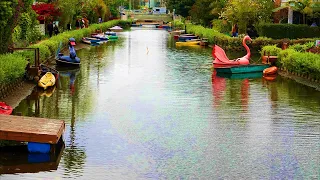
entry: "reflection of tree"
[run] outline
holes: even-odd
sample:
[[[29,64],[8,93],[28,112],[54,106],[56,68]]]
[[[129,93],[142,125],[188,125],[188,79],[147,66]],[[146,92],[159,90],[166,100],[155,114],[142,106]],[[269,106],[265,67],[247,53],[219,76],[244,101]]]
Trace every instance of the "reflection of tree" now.
[[[241,102],[242,108],[244,112],[247,112],[248,107],[249,91],[249,79],[245,79],[242,81],[241,88]]]
[[[70,142],[65,149],[64,155],[63,157],[64,161],[64,165],[67,170],[71,171],[78,170],[82,170],[83,168],[84,163],[85,165],[86,154],[84,150],[77,147],[77,145],[75,141],[76,140],[75,127],[75,118],[76,120],[75,113],[76,96],[73,96],[72,99],[72,106],[71,113],[72,111],[70,130]]]

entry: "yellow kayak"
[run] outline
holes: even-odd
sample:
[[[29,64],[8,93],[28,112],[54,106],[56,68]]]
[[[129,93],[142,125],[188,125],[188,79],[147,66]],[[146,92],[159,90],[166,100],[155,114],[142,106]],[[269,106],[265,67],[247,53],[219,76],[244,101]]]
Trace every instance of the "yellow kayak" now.
[[[46,89],[46,88],[54,85],[56,80],[54,75],[50,72],[48,72],[43,76],[42,76],[38,83],[38,86],[43,88]]]
[[[176,45],[181,46],[188,46],[199,45],[200,43],[200,41],[189,41],[185,42],[176,42]]]

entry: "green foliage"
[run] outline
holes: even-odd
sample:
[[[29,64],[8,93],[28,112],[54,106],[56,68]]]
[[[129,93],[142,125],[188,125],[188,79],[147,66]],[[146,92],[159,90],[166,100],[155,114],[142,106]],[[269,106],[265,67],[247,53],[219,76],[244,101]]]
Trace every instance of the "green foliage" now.
[[[320,55],[307,52],[300,52],[296,51],[293,49],[287,49],[280,52],[278,57],[279,61],[279,65],[284,68],[291,72],[295,72],[304,75],[308,75],[318,79],[320,78]]]
[[[215,29],[205,28],[199,25],[187,24],[187,33],[192,33],[197,35],[201,37],[205,37],[208,38],[210,44],[217,44],[223,48],[242,47],[242,38],[238,37],[237,38],[231,37],[216,30]],[[283,40],[279,39],[275,39],[263,37],[259,37],[255,39],[253,39],[253,41],[249,45],[251,49],[260,50],[263,46],[270,45],[277,45],[278,47],[282,45]],[[292,45],[295,44],[304,44],[308,43],[309,44],[305,46],[310,46],[311,43],[315,42],[316,39],[296,39],[292,40],[287,40],[288,43]]]
[[[24,57],[17,53],[13,53],[15,54],[4,54],[0,55],[0,84],[3,85],[10,82],[15,80],[18,78],[22,77],[25,71],[25,69],[27,62]]]
[[[270,21],[273,5],[274,7],[273,1],[257,0],[229,0],[226,6],[223,10],[221,14],[222,18],[232,22],[233,24],[237,23],[239,27],[239,32],[241,33],[245,33],[248,24],[255,24],[262,21]]]
[[[314,45],[314,43],[312,42],[308,42],[310,43],[302,44],[296,44],[289,46],[289,49],[292,49],[299,52],[307,52],[305,51],[313,47]]]
[[[311,27],[306,25],[286,24],[276,24],[266,23],[262,23],[255,26],[257,30],[259,35],[275,39],[290,38],[288,39],[307,38],[320,37],[320,28],[318,27]]]
[[[276,45],[273,45],[269,46],[264,46],[261,50],[260,54],[263,56],[263,55],[278,56],[278,55],[281,51],[282,49],[277,47]]]
[[[173,23],[173,27],[176,29],[184,29],[185,28],[185,24],[183,22],[179,21],[174,21]]]
[[[213,29],[217,30],[219,32],[226,34],[230,34],[231,28],[232,25],[228,22],[225,20],[217,19],[213,19],[215,20],[212,20]]]
[[[12,31],[14,28],[15,24],[14,21],[19,17],[14,17],[15,9],[17,7],[18,1],[16,0],[1,0],[0,3],[0,54],[3,53],[7,52],[9,44],[11,44],[12,40],[11,41],[12,34],[11,36]]]
[[[192,20],[192,22],[206,26],[210,25],[210,21],[215,18],[218,18],[219,16],[214,15],[211,13],[210,12],[212,9],[213,8],[209,6],[212,4],[212,0],[196,0],[195,4],[194,4],[189,12],[191,16]]]
[[[169,11],[173,12],[173,9],[175,9],[175,13],[180,15],[184,17],[187,17],[189,14],[189,10],[190,12],[191,8],[195,2],[197,0],[169,0],[167,3],[167,8],[171,10]]]

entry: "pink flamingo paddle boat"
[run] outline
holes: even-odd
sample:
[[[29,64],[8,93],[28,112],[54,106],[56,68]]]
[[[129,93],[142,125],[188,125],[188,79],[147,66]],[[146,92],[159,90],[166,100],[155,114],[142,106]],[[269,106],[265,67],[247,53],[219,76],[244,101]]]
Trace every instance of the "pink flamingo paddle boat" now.
[[[242,65],[246,65],[250,64],[249,60],[251,55],[249,47],[245,44],[247,40],[252,41],[252,40],[248,35],[244,37],[242,43],[246,50],[247,50],[247,54],[244,56],[243,57],[232,60],[229,60],[229,59],[222,48],[216,45],[214,46],[212,51],[212,55],[214,58],[214,59],[213,63],[215,67],[219,67],[226,66],[230,67],[231,66]]]

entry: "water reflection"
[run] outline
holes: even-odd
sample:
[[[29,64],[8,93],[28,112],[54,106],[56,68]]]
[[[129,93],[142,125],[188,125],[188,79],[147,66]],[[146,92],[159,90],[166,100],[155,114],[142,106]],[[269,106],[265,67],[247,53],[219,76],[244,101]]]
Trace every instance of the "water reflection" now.
[[[0,148],[0,174],[5,174],[28,173],[35,173],[43,171],[48,171],[57,170],[65,146],[62,140],[56,146],[55,151],[49,154],[28,153],[27,145],[15,146],[8,146]]]

